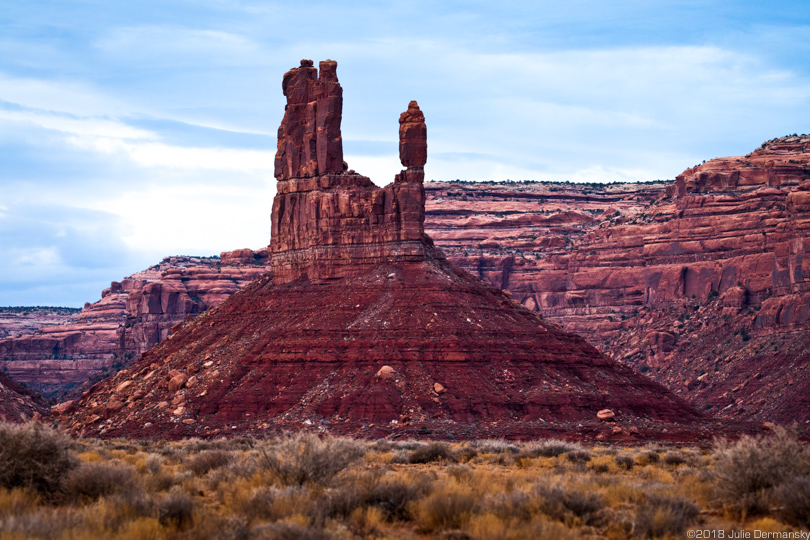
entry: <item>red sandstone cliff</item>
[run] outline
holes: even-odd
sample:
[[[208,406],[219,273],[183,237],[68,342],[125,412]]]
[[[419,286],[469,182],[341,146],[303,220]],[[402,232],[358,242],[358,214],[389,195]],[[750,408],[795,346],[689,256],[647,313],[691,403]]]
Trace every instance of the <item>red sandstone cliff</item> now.
[[[50,326],[69,322],[75,318],[80,310],[75,308],[53,307],[33,306],[31,307],[0,307],[0,339],[11,337],[17,337],[34,333],[43,326]]]
[[[0,367],[13,378],[47,395],[61,395],[73,388],[130,363],[169,334],[171,327],[220,303],[245,285],[265,272],[268,259],[266,251],[238,250],[222,254],[221,259],[171,257],[148,269],[111,284],[110,288],[103,291],[101,300],[87,305],[81,312],[62,324],[40,327],[36,333],[0,340]]]
[[[652,376],[700,408],[725,417],[807,423],[807,413],[807,258],[804,253],[810,192],[801,187],[807,165],[807,137],[771,140],[749,156],[712,160],[679,176],[690,191],[671,200],[676,191],[667,183],[592,185],[553,183],[427,183],[426,229],[452,261],[488,282],[513,292],[515,300],[585,337],[598,348]],[[131,307],[130,354],[137,356],[186,316],[183,312],[167,317],[150,311],[142,299]],[[53,359],[53,348],[46,347],[39,356],[28,356],[33,365],[63,373],[76,363],[71,358],[89,356],[83,347],[99,342],[81,339],[64,362]],[[206,262],[177,258],[189,274],[206,273]],[[28,368],[15,373],[35,385],[41,370]],[[773,183],[775,177],[788,185],[770,188],[751,184],[747,177]],[[769,166],[787,163],[795,174],[789,178]],[[723,187],[721,178],[744,178],[743,186]],[[105,354],[113,359],[118,341],[110,338]],[[100,334],[93,320],[78,331]],[[139,330],[138,321],[151,319],[151,331]],[[347,203],[330,199],[328,213]],[[125,319],[125,302],[118,302],[118,319]],[[78,382],[88,375],[78,370],[71,381]],[[254,265],[252,253],[238,261]]]
[[[277,163],[284,163],[272,209],[271,272],[200,316],[181,325],[173,335],[142,356],[133,366],[98,384],[62,412],[64,422],[73,432],[103,436],[212,436],[224,433],[262,433],[270,429],[290,429],[316,425],[323,431],[371,436],[423,433],[444,437],[523,436],[565,432],[582,436],[705,435],[717,427],[703,422],[698,413],[658,384],[605,357],[579,337],[564,332],[511,300],[501,291],[450,265],[424,232],[425,196],[422,182],[427,148],[423,116],[413,101],[402,118],[400,154],[405,170],[383,189],[358,174],[312,167],[311,143],[298,144],[322,106],[318,100],[310,113],[311,97],[322,93],[322,76],[316,78],[309,61],[304,62],[284,76],[283,91],[289,101],[281,128]],[[595,414],[606,407],[616,411],[618,425],[606,426]],[[325,63],[331,88],[338,87],[333,63]],[[326,132],[338,134],[340,116],[336,121]]]
[[[804,253],[810,227],[809,137],[788,137],[770,141],[747,157],[715,159],[683,173],[672,187],[656,184],[641,185],[485,184],[428,184],[427,229],[451,260],[481,277],[512,292],[515,299],[583,337],[612,356],[646,372],[698,406],[726,417],[803,423],[810,423],[810,378],[808,344],[810,340],[810,260]]]

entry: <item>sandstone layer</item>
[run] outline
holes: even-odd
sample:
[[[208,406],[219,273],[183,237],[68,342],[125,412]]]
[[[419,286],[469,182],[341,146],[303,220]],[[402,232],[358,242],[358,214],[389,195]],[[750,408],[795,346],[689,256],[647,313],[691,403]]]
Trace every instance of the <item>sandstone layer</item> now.
[[[508,298],[505,293],[452,266],[424,232],[424,190],[419,174],[424,172],[409,149],[402,160],[407,169],[383,189],[352,171],[297,170],[300,177],[281,177],[272,210],[271,271],[218,306],[189,321],[127,369],[98,384],[62,412],[64,422],[73,432],[96,436],[165,437],[214,436],[226,433],[260,434],[270,430],[312,427],[325,431],[366,436],[430,434],[443,437],[532,436],[551,433],[600,437],[662,436],[667,437],[704,436],[717,427],[704,422],[699,413],[658,384],[603,355],[579,337],[564,332]],[[296,133],[310,118],[291,124],[290,108],[316,76],[285,75],[283,90],[289,101],[280,133]],[[290,135],[292,142],[280,141],[278,157],[284,158],[297,139]],[[605,408],[612,410],[611,425],[596,415]]]
[[[621,185],[428,183],[427,230],[452,261],[478,276],[513,293],[516,300],[578,334],[613,357],[646,372],[700,408],[731,418],[810,424],[810,355],[807,345],[810,341],[810,259],[805,255],[810,223],[810,136],[774,139],[747,156],[717,159],[686,171],[672,184]]]
[[[267,251],[238,250],[224,253],[218,258],[170,257],[144,271],[132,275],[104,290],[100,301],[86,305],[80,312],[61,324],[40,327],[35,333],[0,340],[0,366],[12,378],[48,396],[61,396],[75,387],[87,387],[88,383],[131,363],[144,352],[169,335],[172,327],[223,301],[245,285],[265,272],[268,259]]]
[[[0,339],[25,335],[34,333],[43,326],[50,326],[68,322],[74,319],[80,310],[75,308],[36,306],[26,307],[0,307]]]

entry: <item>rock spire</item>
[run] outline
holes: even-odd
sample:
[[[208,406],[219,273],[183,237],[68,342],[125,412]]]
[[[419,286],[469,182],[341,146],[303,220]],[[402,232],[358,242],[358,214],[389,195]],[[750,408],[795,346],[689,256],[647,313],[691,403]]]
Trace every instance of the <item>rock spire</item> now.
[[[301,60],[301,65],[286,72],[282,82],[282,89],[287,101],[284,117],[278,131],[277,153],[275,159],[275,177],[279,180],[314,177],[322,174],[343,172],[346,168],[343,158],[342,139],[340,128],[342,115],[342,90],[336,75],[337,61],[326,60],[319,63],[320,74],[311,60]]]

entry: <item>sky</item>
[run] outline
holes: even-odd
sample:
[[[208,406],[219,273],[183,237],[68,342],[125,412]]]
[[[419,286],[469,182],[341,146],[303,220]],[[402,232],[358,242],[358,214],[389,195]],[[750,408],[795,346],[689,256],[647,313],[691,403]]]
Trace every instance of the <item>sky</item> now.
[[[713,157],[747,154],[767,139],[810,130],[810,6],[805,0],[760,1],[636,0],[498,1],[259,2],[222,0],[0,1],[0,306],[45,305],[76,306],[100,299],[101,289],[170,255],[210,255],[245,247],[257,249],[269,244],[276,131],[283,115],[282,74],[303,59],[335,59],[344,95],[342,134],[348,166],[385,186],[401,168],[398,158],[398,116],[414,98],[426,115],[429,152],[425,178],[439,180],[553,180],[581,182],[642,181],[673,178],[686,168]]]

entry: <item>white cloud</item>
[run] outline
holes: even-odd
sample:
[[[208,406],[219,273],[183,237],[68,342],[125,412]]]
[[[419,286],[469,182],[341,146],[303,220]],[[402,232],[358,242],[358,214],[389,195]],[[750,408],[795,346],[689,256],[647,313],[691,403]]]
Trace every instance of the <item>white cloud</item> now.
[[[139,165],[145,167],[155,167],[192,170],[209,170],[250,172],[267,172],[273,169],[274,152],[223,148],[201,148],[172,146],[160,143],[134,142],[108,137],[69,137],[69,142],[83,149],[92,149],[102,153],[113,154],[123,154]]]
[[[46,129],[54,130],[70,134],[95,136],[111,138],[128,139],[156,139],[157,135],[151,132],[129,126],[119,121],[100,118],[77,118],[64,115],[28,110],[8,110],[0,109],[0,119],[18,122],[27,122]]]

